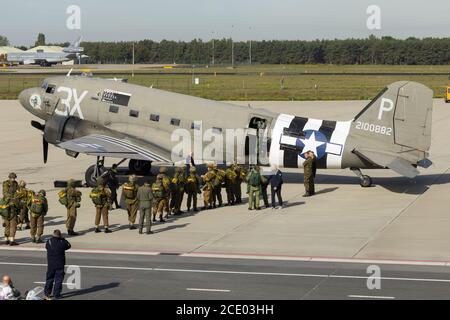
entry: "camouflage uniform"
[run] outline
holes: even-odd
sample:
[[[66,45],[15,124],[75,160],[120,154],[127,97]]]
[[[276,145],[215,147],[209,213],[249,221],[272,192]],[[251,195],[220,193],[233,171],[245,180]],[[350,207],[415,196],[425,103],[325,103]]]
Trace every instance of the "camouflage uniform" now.
[[[228,205],[234,205],[236,201],[235,194],[235,187],[237,176],[236,172],[234,170],[234,165],[231,165],[225,172],[225,187],[227,195],[227,201]]]
[[[19,187],[15,194],[15,196],[18,201],[19,208],[18,223],[18,229],[22,230],[22,225],[26,223],[26,228],[24,229],[30,229],[30,222],[28,212],[28,206],[31,195],[31,191],[26,188],[26,184],[23,180],[19,182]]]
[[[135,182],[136,178],[134,175],[129,177],[129,181],[122,186],[122,190],[125,198],[125,200],[130,228],[131,230],[135,229],[134,225],[136,221],[138,206],[137,196],[138,186]]]
[[[191,207],[191,203],[194,211],[198,211],[197,206],[197,195],[201,193],[200,184],[200,178],[196,173],[196,169],[195,167],[191,167],[189,176],[187,178],[186,185],[185,189],[188,196],[187,203],[187,211],[190,211]]]
[[[68,182],[68,187],[66,188],[67,202],[67,214],[66,227],[69,235],[78,235],[74,231],[75,226],[77,217],[77,210],[80,206],[82,193],[75,188],[75,181],[71,179]]]
[[[109,211],[111,207],[112,203],[112,193],[110,189],[106,187],[102,180],[97,182],[97,187],[92,190],[91,194],[91,198],[95,197],[97,202],[98,203],[94,203],[96,209],[95,222],[94,220],[95,226],[95,232],[98,233],[100,232],[100,223],[102,218],[105,230],[105,233],[112,233],[109,229]]]
[[[223,204],[222,193],[222,188],[225,178],[225,173],[222,169],[218,169],[216,164],[214,164],[214,170],[215,178],[213,182],[213,206],[215,209],[216,205],[217,204],[220,208]]]
[[[169,203],[170,201],[170,194],[173,187],[173,185],[170,179],[167,175],[167,168],[161,166],[160,170],[161,180],[163,184],[166,193],[164,197],[164,210],[166,217],[170,215]]]
[[[181,207],[184,195],[185,187],[186,182],[185,169],[181,167],[178,167],[175,174],[173,179],[172,180],[172,186],[173,184],[170,209],[173,214],[178,215],[182,213],[181,211]]]
[[[202,175],[203,183],[203,189],[204,209],[212,209],[213,207],[213,182],[215,179],[215,174],[213,170],[213,165],[208,165],[208,171],[203,177]]]
[[[5,203],[9,204],[8,215],[3,217],[4,225],[4,235],[6,240],[6,244],[13,245],[18,245],[15,241],[15,237],[17,229],[17,221],[18,217],[19,209],[18,201],[13,197],[8,195],[4,197]]]
[[[43,234],[44,228],[44,218],[48,211],[48,203],[45,190],[40,190],[38,194],[32,194],[30,198],[30,222],[31,226],[30,231],[32,242],[37,243],[43,243],[41,238]],[[38,207],[35,206],[34,202],[36,202],[42,206],[40,212],[35,212]]]
[[[13,196],[19,188],[19,184],[18,183],[15,179],[17,178],[17,175],[14,173],[10,173],[8,177],[10,179],[3,182],[2,187],[3,196]]]
[[[153,203],[154,207],[153,214],[153,221],[156,221],[158,215],[160,222],[165,222],[164,217],[164,211],[168,206],[167,201],[168,203],[168,198],[169,190],[164,186],[164,182],[165,174],[158,174],[156,182],[152,184],[152,191],[154,199]]]
[[[239,165],[237,163],[234,167],[234,170],[236,174],[236,178],[234,186],[233,186],[235,201],[236,204],[241,204],[242,202],[242,186],[241,188],[242,182],[245,180],[246,174],[245,170]]]

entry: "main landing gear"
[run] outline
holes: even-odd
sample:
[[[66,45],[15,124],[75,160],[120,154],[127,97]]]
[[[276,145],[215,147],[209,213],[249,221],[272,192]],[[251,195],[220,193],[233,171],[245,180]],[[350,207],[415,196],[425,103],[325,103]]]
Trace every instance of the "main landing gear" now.
[[[372,186],[372,181],[371,177],[367,175],[363,175],[360,169],[358,168],[351,168],[351,171],[356,174],[357,177],[359,177],[361,187],[367,188]]]
[[[105,163],[105,157],[97,157],[96,164],[91,166],[86,170],[85,177],[86,184],[90,187],[95,187],[99,178],[107,175],[108,169],[106,169],[104,165]],[[129,160],[129,174],[143,175],[147,175],[151,172],[152,163],[148,161],[134,160]],[[129,159],[123,159],[116,165],[120,166],[124,162]]]

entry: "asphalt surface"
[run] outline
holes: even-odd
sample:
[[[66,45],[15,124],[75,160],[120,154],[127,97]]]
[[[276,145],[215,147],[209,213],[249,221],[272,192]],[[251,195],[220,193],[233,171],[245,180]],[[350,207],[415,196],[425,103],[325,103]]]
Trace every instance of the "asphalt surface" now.
[[[64,298],[79,300],[112,300],[119,299],[134,300],[149,299],[153,300],[166,299],[182,300],[213,299],[242,299],[271,300],[285,299],[289,300],[330,299],[388,300],[401,299],[448,299],[450,295],[450,278],[449,267],[398,265],[378,265],[381,289],[369,290],[367,286],[368,278],[374,272],[367,273],[369,264],[349,263],[285,261],[212,258],[194,258],[171,255],[142,256],[138,255],[68,253],[67,264],[79,266],[81,271],[81,289],[68,290],[64,285]],[[45,280],[46,260],[44,252],[0,251],[0,273],[11,275],[17,288],[23,292],[41,284]]]

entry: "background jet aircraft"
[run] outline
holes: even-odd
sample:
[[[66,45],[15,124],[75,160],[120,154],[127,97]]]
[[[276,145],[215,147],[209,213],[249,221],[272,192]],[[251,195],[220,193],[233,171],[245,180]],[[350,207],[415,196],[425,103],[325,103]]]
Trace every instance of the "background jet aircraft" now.
[[[291,168],[300,168],[304,160],[303,153],[310,150],[316,152],[319,168],[349,168],[359,176],[363,187],[371,186],[371,179],[361,173],[360,169],[388,168],[404,176],[412,178],[418,174],[417,166],[428,167],[431,163],[427,158],[431,142],[432,90],[418,83],[405,81],[393,83],[387,87],[352,119],[348,121],[331,121],[298,117],[291,115],[273,113],[265,110],[248,108],[115,81],[93,78],[65,76],[46,79],[40,88],[27,89],[20,94],[20,102],[24,108],[40,119],[45,120],[45,125],[33,120],[32,125],[43,131],[44,163],[47,159],[48,143],[64,149],[68,155],[75,157],[80,153],[97,156],[97,163],[86,171],[86,180],[90,186],[94,184],[96,177],[104,171],[103,164],[104,157],[119,158],[129,161],[129,170],[142,174],[148,173],[152,162],[172,164],[171,153],[175,143],[170,139],[174,129],[181,128],[191,131],[213,129],[219,132],[226,129],[248,129],[256,134],[262,129],[267,135],[269,165]],[[202,129],[194,124],[198,120],[202,121]],[[203,162],[217,159],[202,158]],[[235,150],[225,150],[224,155]]]
[[[11,63],[16,63],[28,65],[39,65],[44,67],[72,60],[76,60],[82,57],[82,53],[84,52],[84,48],[80,47],[81,39],[80,37],[68,47],[64,48],[62,52],[41,52],[43,51],[31,52],[27,51],[23,52],[9,53],[7,56],[7,61]]]

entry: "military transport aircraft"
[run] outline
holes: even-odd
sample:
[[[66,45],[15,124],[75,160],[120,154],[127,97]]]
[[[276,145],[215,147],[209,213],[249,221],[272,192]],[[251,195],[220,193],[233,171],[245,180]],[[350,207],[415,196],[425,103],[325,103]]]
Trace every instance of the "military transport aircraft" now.
[[[428,168],[432,163],[427,159],[431,141],[432,105],[433,91],[421,84],[408,81],[394,83],[388,86],[352,119],[348,121],[331,121],[298,117],[293,115],[282,114],[179,94],[117,81],[80,76],[61,76],[45,79],[41,87],[24,90],[19,97],[21,105],[28,111],[46,123],[32,121],[32,125],[43,132],[44,163],[47,161],[49,143],[63,149],[69,156],[76,157],[81,153],[97,157],[97,162],[86,171],[86,180],[89,185],[93,185],[97,176],[106,170],[103,166],[105,157],[122,159],[121,163],[128,160],[130,170],[142,174],[148,173],[152,163],[174,164],[171,155],[175,142],[171,138],[173,131],[182,128],[191,132],[209,128],[221,133],[225,128],[250,130],[267,132],[268,165],[289,168],[302,167],[304,151],[314,151],[318,160],[318,168],[350,168],[360,179],[361,186],[367,187],[372,184],[371,178],[361,173],[361,169],[388,168],[404,176],[412,178],[419,174],[418,166]],[[213,159],[202,159],[203,163]],[[202,128],[197,124],[200,119]]]

